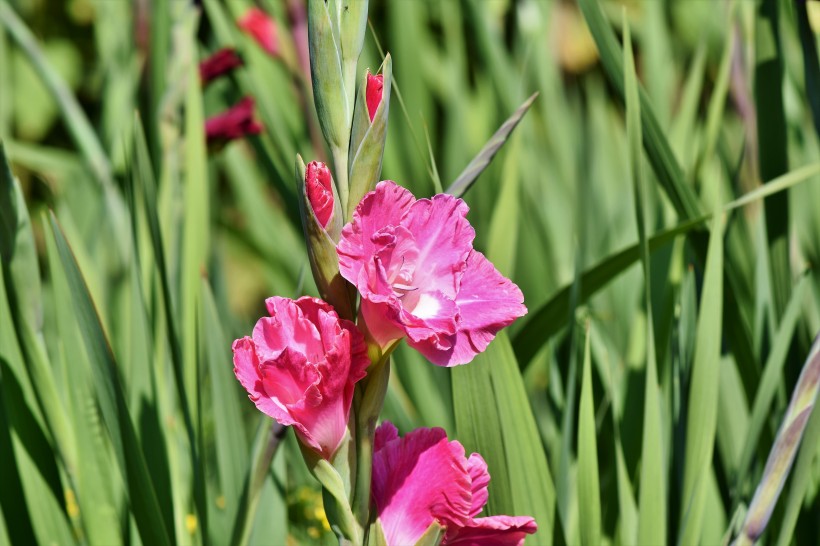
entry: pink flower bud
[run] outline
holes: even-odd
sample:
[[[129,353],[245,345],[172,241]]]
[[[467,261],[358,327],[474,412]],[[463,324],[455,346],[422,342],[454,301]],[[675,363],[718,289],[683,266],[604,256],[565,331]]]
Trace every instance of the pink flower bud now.
[[[234,341],[232,349],[235,375],[259,410],[286,426],[292,426],[301,443],[330,461],[345,437],[355,384],[365,376],[369,361],[363,336],[352,322],[339,318],[335,310],[324,301],[309,297],[294,300],[273,296],[265,301],[270,317],[263,317],[255,325],[252,335]]]
[[[322,228],[326,227],[332,214],[334,207],[334,200],[332,188],[332,176],[327,166],[321,162],[314,161],[307,164],[305,181],[308,200]]]
[[[278,57],[280,53],[280,48],[276,23],[273,18],[259,8],[253,7],[246,12],[238,22],[240,29],[250,35],[257,43],[261,47],[272,57]]]
[[[488,544],[499,546],[521,546],[528,534],[536,533],[537,525],[533,518],[526,516],[503,516],[477,517],[487,503],[490,477],[486,463],[479,454],[474,453],[467,457],[463,445],[456,441],[448,441],[445,430],[438,428],[419,428],[400,438],[396,426],[385,420],[375,433],[371,488],[371,497],[388,546],[400,546],[417,543],[431,524],[436,523],[446,529],[441,546]]]
[[[383,94],[383,74],[373,75],[368,72],[367,76],[366,97],[366,102],[371,124],[381,103]]]
[[[201,81],[203,86],[217,78],[232,71],[243,64],[242,60],[232,48],[224,48],[219,50],[201,62],[199,68]]]
[[[206,119],[205,124],[206,137],[209,144],[224,143],[231,140],[241,138],[246,135],[259,134],[264,127],[253,118],[254,100],[250,97],[245,97],[237,104],[223,112]]]

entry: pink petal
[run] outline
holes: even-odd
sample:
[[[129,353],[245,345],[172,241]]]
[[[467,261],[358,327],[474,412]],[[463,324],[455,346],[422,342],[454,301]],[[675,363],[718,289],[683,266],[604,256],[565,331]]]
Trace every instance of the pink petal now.
[[[418,290],[405,295],[402,308],[399,317],[409,338],[408,343],[423,341],[437,343],[439,347],[450,348],[449,338],[456,332],[456,319],[459,309],[455,302],[439,290],[427,291]]]
[[[466,219],[466,215],[469,209],[463,200],[444,194],[439,194],[430,199],[421,199],[415,202],[407,213],[402,223],[413,235],[418,245],[417,267],[412,285],[429,290],[438,289],[451,298],[455,298],[468,256],[471,250],[475,232]]]
[[[470,521],[463,527],[449,529],[441,546],[519,546],[523,544],[527,534],[534,534],[537,529],[537,524],[533,518],[525,516],[518,517],[510,516],[492,516],[494,517],[477,518]]]
[[[265,389],[259,368],[259,363],[252,338],[246,337],[235,340],[232,346],[233,353],[234,371],[236,377],[249,394],[249,398],[253,401],[259,410],[273,418],[282,425],[293,425],[295,422],[285,408],[275,402],[268,394]]]
[[[366,376],[366,369],[370,366],[370,361],[367,350],[367,346],[364,337],[354,323],[344,319],[339,319],[339,323],[342,329],[348,332],[350,336],[349,346],[350,358],[350,367],[348,375],[348,382],[351,386],[352,391],[352,385],[362,379]]]
[[[464,331],[471,345],[481,353],[500,330],[527,313],[522,292],[514,283],[499,273],[489,260],[480,252],[474,250],[467,260],[467,265],[456,301],[459,307],[462,319],[459,329]]]
[[[458,326],[458,331],[452,339],[452,348],[443,350],[431,343],[423,341],[412,345],[434,364],[448,367],[470,362],[479,353],[484,351],[499,331],[527,312],[526,308],[523,304],[523,295],[517,286],[498,272],[489,260],[479,252],[474,249],[467,259],[467,267],[461,280],[461,285],[456,300],[461,320]]]
[[[309,304],[300,304],[289,299],[276,296],[266,299],[266,306],[271,317],[260,319],[254,329],[253,338],[261,359],[266,360],[274,358],[285,348],[289,347],[306,356],[308,361],[313,362],[320,360],[324,352],[319,332],[315,324],[305,316],[302,307],[310,310]]]
[[[260,362],[259,372],[266,393],[277,400],[279,404],[287,408],[302,401],[310,389],[318,383],[320,377],[315,367],[308,364],[303,354],[290,348],[286,348],[274,358]],[[261,354],[257,347],[257,355]]]
[[[471,479],[472,502],[471,503],[470,517],[474,517],[480,513],[488,500],[488,487],[490,479],[487,465],[483,458],[477,453],[472,453],[468,459],[466,466]]]
[[[367,348],[362,334],[348,321],[340,321],[334,309],[326,303],[315,298],[305,297],[295,301],[285,298],[274,297],[265,300],[271,317],[263,317],[256,324],[252,338],[243,338],[234,343],[235,374],[260,410],[285,425],[292,425],[301,442],[317,452],[325,459],[331,460],[345,436],[356,381],[364,377],[368,365]]]
[[[380,246],[372,242],[372,237],[383,228],[390,225],[398,225],[402,216],[416,200],[410,192],[391,181],[382,181],[377,184],[375,189],[364,197],[355,210],[352,221],[344,226],[337,248],[341,275],[358,288],[364,297],[370,292],[367,277],[360,274],[365,264],[371,262]]]
[[[373,302],[363,297],[361,301],[360,310],[361,317],[374,341],[383,348],[395,340],[403,338],[406,334],[398,318],[397,305],[392,305],[385,302]]]
[[[395,437],[395,433],[389,429],[379,439],[380,449],[373,454],[372,498],[389,546],[401,546],[415,543],[433,522],[464,523],[468,518],[471,496],[469,478],[464,467],[464,449],[458,442],[448,442],[445,431],[439,428],[429,429],[418,429],[401,438]]]

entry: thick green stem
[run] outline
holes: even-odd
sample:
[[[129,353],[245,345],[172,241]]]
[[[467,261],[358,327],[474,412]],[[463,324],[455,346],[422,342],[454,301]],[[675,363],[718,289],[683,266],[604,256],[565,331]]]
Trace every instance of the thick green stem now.
[[[362,393],[360,406],[356,414],[356,456],[357,460],[356,479],[352,502],[354,514],[363,529],[367,529],[370,517],[370,493],[374,435],[378,416],[382,408],[388,384],[390,369],[389,355],[393,350],[388,350],[382,356],[370,369],[367,377],[360,386]]]

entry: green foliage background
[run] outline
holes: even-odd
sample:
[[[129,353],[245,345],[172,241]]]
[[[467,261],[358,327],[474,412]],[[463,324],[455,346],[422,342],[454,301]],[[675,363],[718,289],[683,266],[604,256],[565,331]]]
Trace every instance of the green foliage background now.
[[[708,2],[577,0],[382,0],[373,2],[361,66],[378,67],[385,50],[393,57],[394,86],[383,174],[423,196],[448,189],[504,121],[536,90],[539,96],[493,161],[465,194],[480,249],[523,289],[530,312],[469,366],[439,369],[405,346],[396,351],[384,415],[402,430],[437,425],[487,459],[492,477],[488,512],[536,516],[540,529],[528,544],[725,544],[740,528],[820,321],[820,66],[818,60],[819,2],[758,1]],[[333,543],[318,491],[289,432],[280,445],[268,418],[260,416],[232,375],[230,343],[264,314],[264,296],[315,294],[301,235],[293,176],[294,157],[326,158],[304,74],[293,47],[301,1],[259,1],[277,19],[285,60],[271,59],[234,25],[251,1],[203,0],[198,9],[185,0],[0,0],[0,136],[10,168],[0,165],[0,544]],[[763,540],[772,544],[816,544],[820,504],[820,418],[814,415]],[[203,120],[251,94],[265,132],[216,151],[204,147]],[[230,44],[240,51],[247,65],[201,92],[195,67],[208,53]]]

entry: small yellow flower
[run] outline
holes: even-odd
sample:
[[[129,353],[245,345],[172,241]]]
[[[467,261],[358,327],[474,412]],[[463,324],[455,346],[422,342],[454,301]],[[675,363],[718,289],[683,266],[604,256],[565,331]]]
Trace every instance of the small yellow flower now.
[[[186,529],[190,535],[194,535],[197,529],[197,519],[196,515],[192,514],[185,515],[185,525]]]

